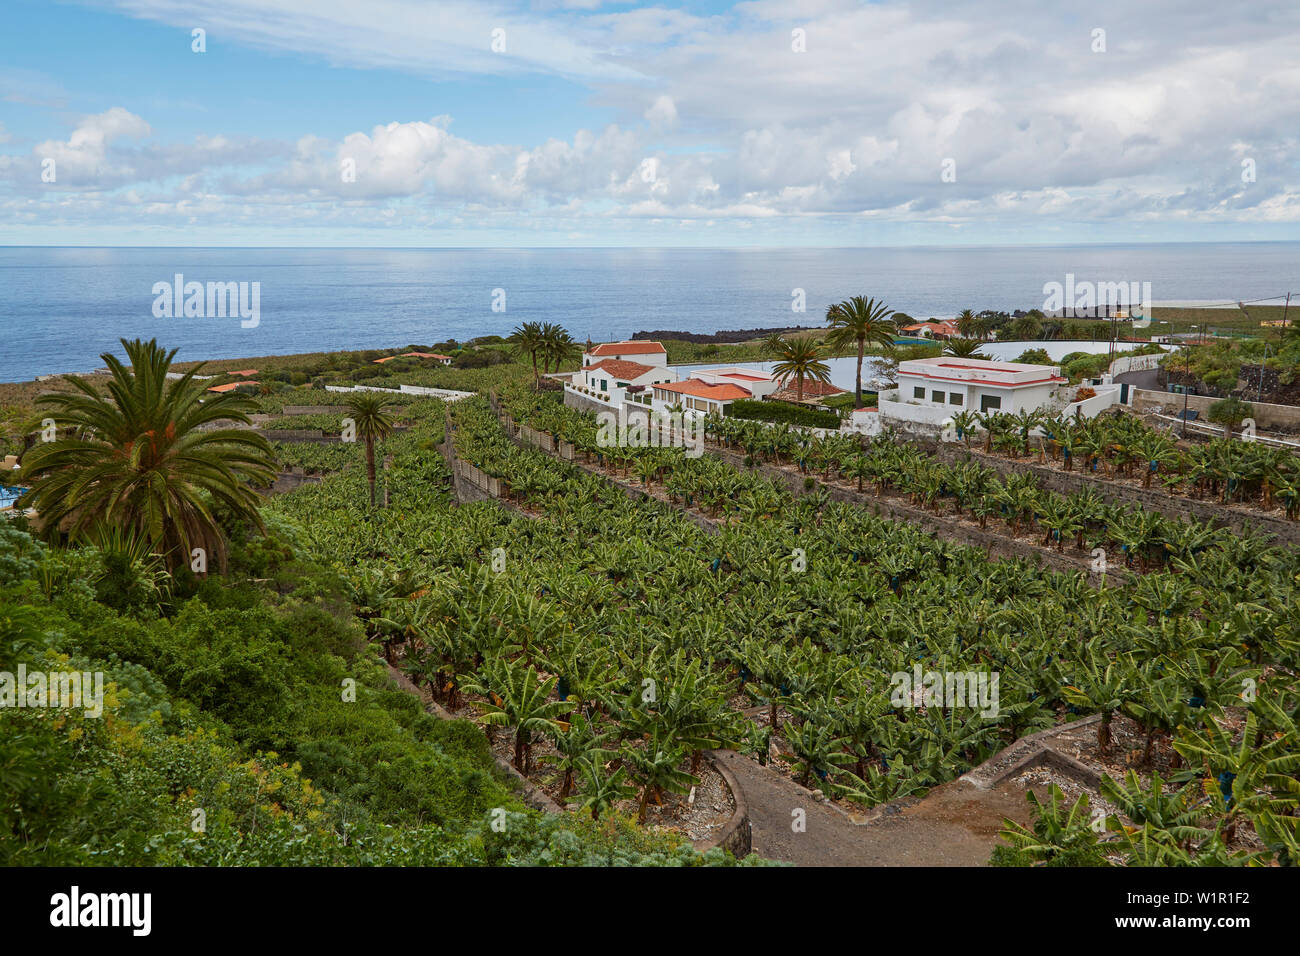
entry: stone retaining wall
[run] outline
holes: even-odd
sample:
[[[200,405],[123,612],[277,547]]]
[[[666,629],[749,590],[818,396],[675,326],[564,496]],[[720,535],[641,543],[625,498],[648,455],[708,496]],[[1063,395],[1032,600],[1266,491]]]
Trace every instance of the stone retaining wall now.
[[[1246,400],[1252,407],[1257,426],[1261,429],[1278,428],[1292,432],[1300,430],[1300,406],[1282,405],[1251,401],[1247,396]],[[1175,393],[1145,389],[1136,389],[1131,395],[1131,403],[1137,412],[1151,411],[1161,406],[1175,409],[1180,413],[1184,406],[1184,395]],[[1186,399],[1187,407],[1200,413],[1200,419],[1204,420],[1211,405],[1220,399],[1208,396],[1188,395]]]
[[[1034,473],[1042,488],[1066,495],[1092,487],[1105,501],[1138,507],[1181,520],[1196,519],[1235,529],[1251,527],[1271,536],[1280,543],[1300,546],[1300,523],[1242,508],[1225,507],[1212,502],[1172,496],[1157,488],[1144,489],[1097,477],[1078,471],[1066,472],[1051,464],[1038,464],[1036,460],[1011,460],[957,444],[916,442],[917,446],[941,461],[951,464],[972,461],[992,468],[1003,476],[1017,472]]]
[[[717,757],[718,751],[706,751],[704,756],[709,765],[723,777],[725,784],[731,793],[734,804],[733,814],[718,836],[711,840],[697,844],[696,849],[702,851],[714,848],[719,848],[730,851],[738,860],[752,853],[752,831],[747,802],[742,790],[730,769]]]

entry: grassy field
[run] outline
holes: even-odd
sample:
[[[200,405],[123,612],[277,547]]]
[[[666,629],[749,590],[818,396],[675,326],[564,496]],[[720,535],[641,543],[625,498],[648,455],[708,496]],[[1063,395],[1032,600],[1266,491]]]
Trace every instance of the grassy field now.
[[[1245,333],[1276,338],[1281,330],[1274,328],[1262,328],[1260,322],[1280,320],[1285,317],[1293,323],[1300,315],[1300,295],[1289,312],[1281,305],[1247,305],[1245,312],[1239,308],[1171,308],[1155,307],[1152,311],[1152,326],[1145,331],[1153,334],[1174,333],[1211,329]]]

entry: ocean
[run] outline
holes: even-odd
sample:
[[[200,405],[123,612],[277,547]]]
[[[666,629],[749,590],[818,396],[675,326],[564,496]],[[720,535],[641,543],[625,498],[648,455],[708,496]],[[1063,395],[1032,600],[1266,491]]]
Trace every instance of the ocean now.
[[[100,353],[120,350],[119,338],[156,338],[185,360],[419,345],[509,331],[522,321],[543,320],[561,323],[580,341],[621,339],[641,330],[711,331],[794,325],[823,325],[826,306],[856,293],[873,296],[918,318],[949,317],[962,310],[1043,308],[1045,283],[1066,281],[1150,282],[1155,304],[1210,304],[1300,292],[1300,242],[1268,243],[825,249],[407,249],[0,247],[0,381],[23,381],[44,374],[88,371],[101,365]],[[256,321],[235,316],[157,317],[154,306],[180,275],[185,283],[245,283],[245,304],[258,303]],[[792,311],[800,289],[806,312]]]

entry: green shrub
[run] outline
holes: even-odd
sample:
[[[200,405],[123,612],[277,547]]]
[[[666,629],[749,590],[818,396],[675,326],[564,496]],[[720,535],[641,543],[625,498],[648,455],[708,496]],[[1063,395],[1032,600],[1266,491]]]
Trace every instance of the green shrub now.
[[[730,417],[747,420],[752,420],[831,429],[838,429],[840,424],[839,416],[832,412],[824,412],[784,402],[773,402],[753,400],[739,400],[732,403],[730,410]]]

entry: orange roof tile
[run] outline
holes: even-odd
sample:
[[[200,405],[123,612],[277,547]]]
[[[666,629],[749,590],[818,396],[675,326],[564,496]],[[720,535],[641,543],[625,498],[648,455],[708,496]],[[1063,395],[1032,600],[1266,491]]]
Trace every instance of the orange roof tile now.
[[[589,371],[599,369],[604,370],[616,377],[629,380],[637,378],[648,372],[657,371],[656,367],[625,360],[611,359],[605,359],[597,363],[584,368]]]
[[[251,380],[241,382],[234,382],[208,388],[207,391],[219,393],[225,393],[233,390],[242,385],[258,385],[261,383]]]
[[[594,347],[589,353],[596,356],[636,354],[666,354],[666,349],[661,343],[648,341],[626,341],[614,343],[603,343]]]
[[[803,393],[804,399],[821,397],[842,394],[843,390],[832,384],[819,382],[806,379],[803,384]],[[787,394],[792,398],[798,395],[798,382],[792,377],[784,382],[779,390],[774,393],[772,397],[786,399]]]
[[[718,401],[727,401],[752,398],[752,393],[738,385],[730,384],[712,385],[696,379],[690,379],[683,382],[658,384],[652,387],[659,389],[663,389],[682,394]]]

